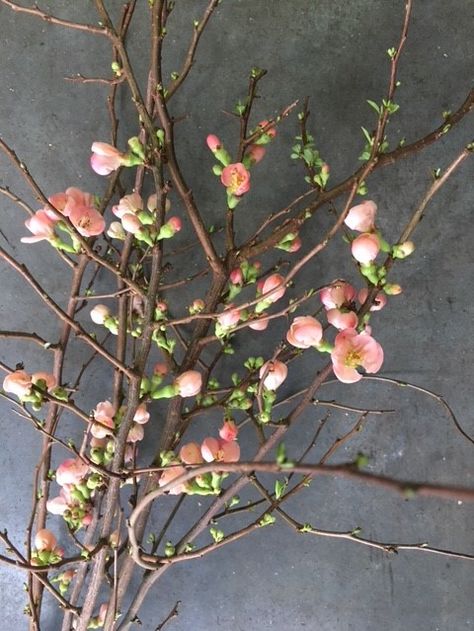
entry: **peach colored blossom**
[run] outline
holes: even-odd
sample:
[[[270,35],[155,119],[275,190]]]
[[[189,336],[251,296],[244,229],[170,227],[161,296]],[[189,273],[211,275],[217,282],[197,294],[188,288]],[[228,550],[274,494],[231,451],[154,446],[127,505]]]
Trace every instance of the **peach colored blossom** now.
[[[219,435],[222,440],[227,441],[232,441],[236,439],[238,434],[238,428],[235,423],[232,419],[225,419],[223,425],[219,430]]]
[[[57,545],[57,541],[55,536],[50,530],[46,529],[40,529],[36,534],[34,541],[34,546],[37,551],[53,551]]]
[[[135,214],[131,213],[125,213],[121,218],[122,226],[127,233],[135,234],[143,228],[143,226],[139,219]]]
[[[220,462],[237,462],[240,457],[240,448],[237,442],[233,441],[226,441],[221,439],[217,439],[212,437],[208,437],[201,443],[201,452],[203,459],[207,462],[211,462],[215,461]]]
[[[292,345],[298,348],[308,348],[312,346],[316,346],[321,341],[323,334],[322,327],[318,320],[311,316],[302,316],[294,318],[286,337],[288,342]]]
[[[277,135],[277,131],[275,126],[271,125],[264,133],[273,138]],[[262,128],[266,127],[269,123],[269,121],[268,120],[264,120],[259,123],[258,122],[258,127]]]
[[[25,227],[31,232],[33,236],[20,238],[22,243],[35,243],[44,240],[48,240],[55,237],[54,227],[55,221],[51,219],[45,210],[38,210],[35,214],[24,222]]]
[[[166,223],[172,230],[174,233],[179,232],[182,228],[182,221],[179,217],[175,216],[173,216],[169,218],[169,219]]]
[[[141,441],[144,437],[144,429],[142,424],[136,423],[132,423],[132,425],[127,436],[127,442],[134,443]]]
[[[341,308],[342,306],[350,304],[355,298],[356,292],[355,288],[350,284],[343,281],[335,281],[329,286],[324,288],[320,293],[320,298],[323,304],[326,309]]]
[[[213,153],[215,152],[221,148],[222,144],[220,140],[217,136],[213,134],[209,134],[206,139],[206,143],[208,147]]]
[[[14,394],[20,398],[29,395],[31,391],[32,379],[25,371],[17,370],[5,377],[3,383],[3,391]]]
[[[140,424],[145,424],[149,421],[150,417],[150,413],[147,410],[146,405],[145,403],[141,403],[137,408],[137,409],[133,418],[133,422]]]
[[[91,147],[92,153],[90,160],[92,169],[99,175],[108,175],[120,167],[123,163],[124,155],[115,147],[109,144],[101,142],[94,142]]]
[[[264,317],[260,317],[260,318],[253,320],[249,323],[249,327],[253,330],[260,331],[266,330],[270,321],[269,319]]]
[[[374,302],[370,308],[370,311],[376,311],[380,310],[385,306],[387,302],[387,296],[383,293],[379,292],[375,298]],[[358,296],[358,301],[362,304],[364,304],[368,296],[368,288],[364,288],[359,291]]]
[[[375,260],[380,250],[380,245],[378,237],[372,233],[363,233],[354,239],[351,244],[351,251],[354,258],[361,264],[368,264]]]
[[[269,390],[276,390],[286,379],[288,372],[287,366],[282,362],[278,360],[269,360],[260,368],[259,375],[260,379],[263,379],[264,386]]]
[[[76,204],[73,206],[69,215],[69,219],[79,233],[85,237],[96,236],[102,233],[105,228],[105,221],[101,214],[94,208],[89,206],[80,206]]]
[[[182,397],[189,397],[197,395],[201,391],[202,385],[202,374],[194,370],[190,370],[183,373],[176,378],[174,383],[179,389],[179,395]]]
[[[48,197],[48,202],[59,212],[64,215],[68,200],[68,196],[66,192],[58,192]],[[54,213],[52,209],[45,207],[45,211],[52,221],[59,221],[60,219],[56,213]]]
[[[49,392],[57,386],[57,381],[54,375],[49,373],[43,372],[37,372],[32,375],[31,379],[33,384],[37,385],[39,381],[44,381],[46,385],[46,388]]]
[[[90,312],[90,316],[92,321],[97,324],[100,325],[104,324],[104,322],[110,315],[110,310],[107,306],[102,304],[97,304]]]
[[[231,194],[238,196],[245,194],[250,189],[250,173],[241,162],[238,163],[230,164],[223,169],[221,176],[221,181]]]
[[[335,376],[343,383],[353,383],[360,380],[362,376],[357,370],[358,367],[364,368],[367,373],[377,373],[382,364],[384,355],[382,347],[370,334],[366,333],[359,334],[355,329],[346,329],[338,334],[335,339],[334,347],[331,353],[331,357]]]
[[[293,253],[299,251],[302,246],[302,241],[301,239],[298,235],[292,242],[288,250],[288,252]]]
[[[125,213],[130,213],[135,214],[143,209],[143,201],[139,193],[135,192],[134,193],[127,195],[120,199],[119,203],[112,208],[113,213],[119,218],[121,219]]]
[[[260,162],[263,158],[266,152],[265,146],[255,144],[251,144],[249,148],[246,155],[250,160],[252,164],[256,164]]]
[[[330,324],[339,330],[343,330],[349,328],[356,328],[358,324],[358,317],[356,313],[350,310],[344,311],[335,308],[327,311],[327,319]]]
[[[174,465],[167,468],[162,472],[158,483],[161,488],[186,473],[186,469],[180,465]],[[173,486],[171,488],[168,492],[171,495],[177,495],[185,492],[187,487],[186,483]]]
[[[94,437],[99,439],[104,438],[108,435],[113,435],[113,431],[115,428],[115,424],[113,418],[116,412],[115,408],[110,401],[105,401],[98,403],[93,413],[94,415],[94,419],[98,422],[91,425],[91,433]]]
[[[183,445],[180,450],[179,457],[182,462],[186,464],[199,464],[203,462],[201,453],[201,449],[199,444],[194,442],[190,442]]]
[[[61,487],[67,484],[74,485],[78,484],[84,476],[85,477],[89,470],[88,465],[79,458],[67,459],[59,465],[56,471],[56,481]]]
[[[223,313],[220,314],[217,319],[218,323],[224,328],[231,328],[239,323],[241,315],[241,311],[238,309],[234,309],[234,304],[229,304]]]
[[[65,497],[61,494],[59,496],[52,498],[47,501],[47,505],[46,507],[48,512],[55,515],[63,515],[65,511],[69,509],[69,505]]]
[[[273,303],[280,299],[285,293],[286,289],[283,276],[275,273],[266,278],[263,283],[261,291],[262,293],[262,297],[272,303]],[[272,292],[272,294],[267,296],[268,292]]]
[[[345,224],[352,230],[364,233],[373,231],[375,227],[375,218],[377,210],[377,205],[372,200],[366,200],[350,209],[344,221]]]

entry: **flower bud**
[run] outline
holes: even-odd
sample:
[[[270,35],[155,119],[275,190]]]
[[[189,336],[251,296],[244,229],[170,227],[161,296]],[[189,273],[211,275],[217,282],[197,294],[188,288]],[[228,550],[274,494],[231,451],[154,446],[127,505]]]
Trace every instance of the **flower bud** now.
[[[100,325],[103,325],[106,318],[110,317],[110,310],[106,305],[100,304],[94,307],[90,312],[90,316],[93,322]]]

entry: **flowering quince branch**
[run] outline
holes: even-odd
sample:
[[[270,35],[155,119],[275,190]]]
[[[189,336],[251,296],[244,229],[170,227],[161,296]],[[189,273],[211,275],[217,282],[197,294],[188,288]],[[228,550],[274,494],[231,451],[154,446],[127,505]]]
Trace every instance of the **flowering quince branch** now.
[[[325,530],[297,521],[283,505],[318,477],[336,477],[400,493],[405,498],[428,497],[474,501],[474,489],[400,480],[364,471],[367,458],[363,453],[342,465],[327,462],[344,445],[349,445],[370,416],[379,419],[391,411],[321,400],[317,392],[335,376],[337,383],[355,383],[365,379],[411,386],[441,403],[462,436],[473,442],[443,398],[426,389],[378,375],[384,361],[384,350],[372,333],[373,322],[402,288],[388,277],[395,263],[412,255],[416,245],[410,240],[430,201],[473,152],[469,143],[434,180],[395,243],[381,232],[376,201],[364,198],[373,171],[419,151],[442,137],[473,109],[473,91],[456,112],[445,114],[443,125],[417,141],[389,151],[385,131],[397,108],[398,68],[408,32],[413,1],[407,0],[399,45],[388,50],[391,71],[383,103],[368,102],[378,115],[373,133],[364,130],[363,165],[341,183],[328,189],[333,172],[321,155],[308,128],[309,100],[304,101],[291,158],[302,161],[308,187],[282,209],[268,215],[249,239],[240,244],[235,222],[257,185],[259,162],[271,159],[281,128],[300,101],[296,100],[275,115],[253,122],[254,106],[266,71],[255,66],[250,72],[246,97],[235,105],[232,120],[239,122],[233,138],[222,139],[211,130],[201,142],[225,210],[224,239],[215,238],[221,229],[210,228],[185,175],[176,143],[177,132],[171,102],[191,72],[203,32],[221,2],[210,0],[193,26],[184,61],[168,82],[161,64],[174,2],[149,0],[150,54],[147,81],[143,86],[128,51],[126,36],[134,22],[136,1],[125,3],[117,28],[104,0],[93,0],[100,25],[76,23],[8,0],[0,0],[5,7],[55,25],[106,37],[112,48],[112,78],[69,77],[73,83],[107,85],[111,143],[92,139],[90,168],[99,176],[108,178],[108,188],[100,199],[74,186],[46,195],[12,147],[0,138],[0,148],[30,187],[41,208],[36,210],[4,186],[0,193],[28,214],[21,242],[30,248],[52,247],[71,269],[70,293],[63,306],[8,249],[0,248],[0,258],[32,288],[61,323],[56,343],[34,332],[0,330],[0,340],[31,343],[48,351],[54,365],[27,366],[16,356],[16,367],[1,363],[4,373],[2,397],[41,435],[41,453],[34,473],[32,510],[27,526],[24,554],[4,531],[0,536],[6,551],[0,562],[27,572],[29,631],[40,631],[45,589],[63,609],[62,631],[96,628],[130,630],[150,588],[173,565],[201,557],[274,523],[277,516],[297,532],[346,540],[387,552],[418,551],[464,559],[474,556],[418,543],[384,543],[361,536],[358,528],[348,532]],[[357,415],[350,428],[330,444],[316,465],[305,461],[319,444],[329,416],[323,417],[298,461],[289,459],[283,439],[304,414],[322,407]],[[301,272],[343,232],[345,256],[359,280],[352,285],[338,268],[333,282],[295,292]],[[184,501],[198,504],[199,496],[212,496],[208,507],[188,524],[180,542],[167,541]],[[137,113],[136,134],[120,147],[116,94],[129,97]],[[262,336],[284,317],[289,321],[282,339],[269,336],[264,356],[247,355],[252,336]],[[98,359],[111,388],[98,399],[81,383]],[[160,533],[147,540],[147,529],[153,510],[165,511],[164,495],[179,496]],[[183,274],[168,281],[171,258],[204,257],[208,266],[191,275],[187,265]],[[314,240],[305,224],[327,204],[336,214],[323,236]],[[282,395],[304,355],[315,364],[303,389]],[[75,372],[74,381],[65,382],[66,367],[75,362],[72,334],[91,348],[93,353]],[[256,518],[221,531],[221,519],[244,515],[259,506],[262,510]],[[270,255],[272,249],[283,250],[289,258],[264,269],[257,257]],[[217,428],[203,432],[196,417],[223,414]],[[102,268],[117,285],[97,294],[95,287]],[[71,537],[66,550],[57,542],[58,520],[64,520]],[[246,506],[239,505],[238,493],[248,485],[258,496]],[[178,288],[196,286],[196,297],[185,306]],[[142,464],[144,443],[150,442],[156,455],[148,466]],[[79,422],[74,441],[62,420],[67,415]],[[193,242],[180,247],[180,232],[188,233],[190,223],[195,234]],[[124,506],[120,488],[133,484],[131,502]],[[125,171],[135,172],[133,188],[125,188],[121,178]],[[258,478],[260,472],[277,476],[271,489]],[[192,420],[199,438],[191,441],[187,433]],[[137,570],[143,573],[137,589],[131,582]],[[78,314],[87,308],[88,323],[79,322]],[[178,613],[176,605],[158,629]],[[102,329],[106,336],[99,343],[96,331]],[[164,423],[149,431],[161,415]],[[85,403],[75,405],[76,391]],[[334,201],[342,197],[339,213]]]

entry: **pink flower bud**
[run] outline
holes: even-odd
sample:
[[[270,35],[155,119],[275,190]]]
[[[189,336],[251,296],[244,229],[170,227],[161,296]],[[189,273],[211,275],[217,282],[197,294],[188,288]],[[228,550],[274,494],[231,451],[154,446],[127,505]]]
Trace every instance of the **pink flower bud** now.
[[[166,486],[166,485],[182,475],[186,474],[186,469],[182,466],[178,465],[174,465],[167,468],[162,472],[158,483],[160,487]],[[186,491],[186,484],[181,484],[170,487],[172,488],[167,492],[171,495],[177,495],[182,493]]]
[[[231,272],[229,278],[230,282],[235,285],[239,285],[243,284],[243,274],[240,268],[234,268]]]
[[[262,297],[272,303],[273,303],[280,299],[286,292],[286,288],[284,282],[284,278],[279,274],[272,274],[265,280],[262,286]],[[271,295],[265,295],[271,292]]]
[[[135,214],[139,212],[143,209],[143,201],[139,193],[135,192],[134,193],[127,195],[120,199],[119,204],[113,207],[113,212],[118,218],[122,218],[123,214],[130,213]]]
[[[265,330],[268,326],[269,322],[269,319],[264,317],[258,317],[260,318],[254,320],[249,324],[249,328],[253,329],[251,330],[261,331]]]
[[[154,366],[153,370],[154,374],[165,376],[168,372],[168,366],[164,363],[156,363]]]
[[[324,288],[320,293],[321,300],[326,309],[340,308],[351,303],[354,299],[356,295],[356,291],[354,287],[345,282],[335,281],[332,285]]]
[[[198,313],[202,311],[205,307],[205,302],[201,299],[195,299],[192,304],[190,308],[190,310],[194,313]]]
[[[283,362],[276,360],[270,360],[263,365],[260,369],[259,374],[260,379],[263,379],[264,386],[269,390],[276,390],[286,379],[288,372],[288,368]]]
[[[209,134],[206,139],[206,142],[209,149],[214,153],[219,149],[221,148],[222,144],[220,140],[217,136],[213,134]]]
[[[232,419],[225,419],[223,425],[219,430],[219,435],[223,441],[232,441],[236,440],[238,433],[238,428],[235,423]]]
[[[99,175],[108,175],[120,167],[123,163],[124,155],[116,148],[109,144],[101,142],[93,142],[91,149],[93,153],[90,160],[92,169]]]
[[[250,160],[252,164],[256,164],[260,162],[263,158],[266,152],[265,146],[255,144],[251,144],[249,148],[246,155]]]
[[[107,306],[102,304],[97,304],[90,312],[90,316],[93,322],[99,325],[102,325],[106,319],[110,316],[110,311]]]
[[[54,229],[55,221],[49,217],[45,210],[39,210],[31,217],[25,221],[25,227],[34,235],[29,237],[22,237],[20,242],[27,243],[33,243],[53,238],[55,235]]]
[[[20,398],[29,395],[31,391],[32,379],[25,371],[17,370],[5,377],[3,383],[3,390],[6,392],[11,393]]]
[[[203,462],[201,454],[201,450],[199,444],[193,442],[183,445],[180,450],[179,455],[182,462],[186,464],[199,464]]]
[[[62,462],[58,467],[56,471],[56,481],[61,487],[67,484],[72,485],[76,485],[85,477],[89,470],[88,465],[79,458],[69,459]]]
[[[176,378],[174,383],[179,389],[179,395],[182,397],[189,397],[197,395],[201,391],[202,385],[202,375],[198,371],[190,370],[183,373]]]
[[[149,421],[150,417],[150,413],[147,410],[146,405],[145,403],[141,403],[137,408],[137,409],[133,418],[133,422],[140,424],[145,424]]]
[[[376,311],[380,310],[385,306],[387,302],[387,298],[383,293],[379,292],[375,298],[374,302],[370,308],[370,311]],[[368,295],[368,288],[364,288],[359,291],[358,296],[358,300],[360,304],[364,304],[367,299]]]
[[[97,404],[93,414],[96,423],[92,423],[91,428],[91,433],[94,437],[99,439],[104,438],[108,435],[112,435],[115,428],[115,424],[113,418],[116,412],[114,407],[109,400]]]
[[[316,346],[321,341],[323,334],[322,327],[318,320],[317,320],[311,316],[301,316],[294,319],[287,334],[287,341],[292,345],[298,348],[308,348],[312,346]]]
[[[141,230],[143,226],[137,216],[131,213],[125,213],[121,218],[122,225],[125,231],[134,234]]]
[[[355,238],[351,244],[351,248],[352,254],[355,260],[362,264],[368,264],[374,261],[380,250],[379,238],[375,234],[369,233],[364,233]]]
[[[350,209],[344,221],[345,224],[352,230],[364,233],[373,231],[375,226],[375,218],[377,210],[377,205],[372,200],[367,200],[355,206]]]
[[[61,495],[54,498],[48,499],[46,508],[49,513],[56,515],[63,515],[65,511],[69,508],[68,504],[65,498]]]
[[[231,328],[236,325],[239,321],[241,316],[241,310],[233,308],[234,304],[229,304],[224,312],[218,316],[217,320],[221,327],[226,328]]]
[[[302,241],[301,239],[298,235],[292,242],[288,250],[288,252],[293,253],[299,251],[302,246]]]
[[[250,174],[249,172],[242,163],[235,163],[227,166],[223,169],[221,176],[221,181],[231,194],[238,196],[245,194],[250,189]]]
[[[34,541],[34,546],[38,552],[45,551],[53,551],[57,545],[57,541],[55,536],[50,530],[46,529],[42,529],[37,532]]]
[[[342,330],[350,328],[352,329],[357,327],[358,323],[358,317],[356,313],[352,311],[343,311],[335,308],[327,311],[327,319],[329,324],[330,324],[339,330]]]
[[[182,228],[182,222],[180,218],[175,216],[173,216],[167,221],[167,225],[170,226],[174,233],[179,232]]]

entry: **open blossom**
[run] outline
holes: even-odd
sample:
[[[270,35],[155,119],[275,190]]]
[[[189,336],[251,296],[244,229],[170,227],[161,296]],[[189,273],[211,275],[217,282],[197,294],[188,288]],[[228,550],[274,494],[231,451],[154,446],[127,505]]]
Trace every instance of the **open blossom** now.
[[[384,356],[382,346],[369,334],[364,332],[359,334],[355,329],[346,329],[338,334],[335,339],[334,347],[331,353],[331,357],[335,376],[343,383],[353,383],[358,381],[363,377],[356,368],[364,368],[367,373],[377,373],[382,364]]]
[[[327,311],[327,319],[329,323],[336,328],[340,330],[351,328],[356,328],[358,324],[358,317],[356,313],[350,310],[344,311],[335,308]]]
[[[120,199],[119,203],[117,205],[113,206],[112,211],[117,217],[121,219],[125,213],[130,213],[135,214],[143,209],[143,201],[140,195],[136,191],[134,193],[127,195]]]
[[[217,439],[212,437],[208,437],[201,443],[201,452],[203,459],[207,462],[211,462],[215,461],[220,462],[237,462],[240,457],[240,448],[237,442],[233,441],[226,441],[221,439]]]
[[[182,475],[186,473],[186,469],[180,465],[174,465],[169,467],[162,471],[160,478],[158,482],[159,486],[162,487],[166,485]],[[186,483],[173,486],[171,488],[168,492],[171,495],[177,495],[186,491]]]
[[[342,281],[340,282],[336,281],[331,285],[324,288],[320,293],[320,298],[323,304],[326,309],[341,308],[342,306],[350,304],[355,298],[356,292],[355,288],[348,283]]]
[[[355,238],[351,244],[351,251],[354,258],[361,264],[368,264],[375,260],[380,250],[380,245],[378,237],[372,233],[364,233]]]
[[[91,424],[91,433],[96,439],[104,438],[108,435],[112,435],[115,428],[115,424],[113,418],[116,412],[114,407],[110,401],[105,401],[98,403],[93,413],[96,423]]]
[[[238,196],[245,194],[250,189],[250,173],[243,164],[239,162],[239,163],[230,164],[223,169],[221,176],[221,181],[231,194]]]
[[[222,440],[228,441],[232,441],[236,439],[238,434],[238,428],[235,423],[232,419],[225,419],[223,425],[219,430],[219,435]]]
[[[115,147],[109,144],[101,142],[94,142],[91,147],[92,153],[90,161],[92,169],[99,175],[108,175],[121,166],[124,160],[124,155]]]
[[[317,345],[321,341],[323,334],[322,327],[318,320],[311,316],[301,316],[294,319],[287,334],[287,341],[292,345],[298,348],[303,348],[305,349]]]
[[[110,315],[110,311],[107,306],[102,304],[97,304],[90,312],[90,316],[93,322],[100,325],[104,324],[104,322]]]
[[[202,385],[202,374],[194,370],[190,370],[183,373],[177,377],[174,383],[179,389],[179,395],[182,397],[189,397],[197,395],[201,391]]]
[[[179,456],[182,462],[186,464],[199,464],[203,462],[200,445],[198,443],[190,442],[192,443],[187,443],[182,446],[179,453]]]
[[[69,219],[79,233],[85,237],[96,236],[102,233],[105,229],[105,221],[101,214],[94,208],[90,206],[86,206],[74,205],[69,215]]]
[[[80,206],[93,207],[94,203],[93,196],[89,193],[83,191],[75,187],[68,187],[65,192],[61,192],[54,194],[47,199],[53,207],[68,218],[74,206]],[[51,209],[45,208],[45,210],[50,218],[55,222],[61,219]]]
[[[345,224],[352,230],[364,233],[373,231],[375,227],[375,218],[377,210],[377,205],[372,200],[365,200],[364,202],[351,208],[348,213],[344,221]]]
[[[375,298],[373,303],[371,307],[370,306],[370,311],[376,311],[380,310],[385,306],[387,302],[387,296],[383,293],[379,292]],[[364,304],[368,296],[368,288],[364,288],[359,291],[358,296],[358,301],[362,304]]]
[[[146,405],[145,403],[141,403],[137,408],[137,409],[133,418],[133,422],[140,424],[145,424],[149,421],[150,417],[150,413],[147,410]]]
[[[249,323],[249,328],[253,329],[251,330],[261,331],[265,330],[268,326],[269,322],[269,319],[264,317],[258,317],[260,318],[254,320]]]
[[[225,311],[221,314],[217,318],[218,323],[224,328],[231,328],[238,324],[241,316],[241,311],[238,309],[234,309],[234,304],[229,304]]]
[[[79,458],[69,459],[62,462],[58,467],[56,471],[56,481],[61,487],[67,484],[74,485],[79,483],[84,476],[88,473],[89,469],[88,465]]]
[[[273,274],[266,278],[261,287],[261,291],[264,296],[264,299],[269,301],[269,302],[273,303],[280,299],[286,292],[286,288],[284,282],[284,278],[279,274]],[[274,292],[270,295],[266,296],[264,295],[270,292]]]
[[[31,392],[32,380],[31,376],[26,373],[25,371],[17,370],[5,377],[3,383],[3,390],[19,397],[27,396]]]
[[[39,210],[31,217],[25,221],[26,228],[31,232],[33,236],[22,237],[20,242],[27,243],[33,243],[54,238],[55,234],[54,229],[55,221],[51,219],[47,212],[44,210]]]
[[[142,424],[136,423],[132,423],[132,425],[127,436],[127,442],[134,443],[141,441],[144,437],[144,429]]]
[[[271,360],[263,364],[260,369],[259,376],[263,381],[264,386],[269,390],[276,390],[286,379],[288,372],[287,365],[278,360]]]

